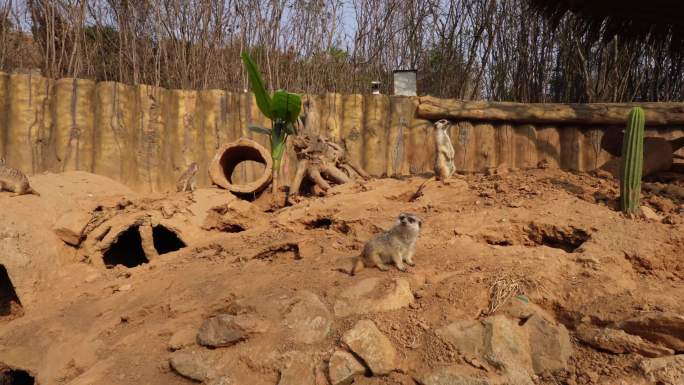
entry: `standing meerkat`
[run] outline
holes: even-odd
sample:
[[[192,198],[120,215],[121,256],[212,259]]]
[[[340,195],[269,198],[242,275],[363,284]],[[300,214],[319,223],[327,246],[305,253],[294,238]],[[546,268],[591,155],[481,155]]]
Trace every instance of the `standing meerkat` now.
[[[197,163],[193,161],[179,178],[177,182],[176,187],[178,192],[194,191],[196,186],[194,179],[197,172],[199,168]]]
[[[366,267],[378,267],[381,271],[386,271],[390,268],[386,264],[393,263],[401,271],[405,271],[404,262],[410,266],[415,266],[413,259],[416,241],[420,231],[422,223],[421,219],[414,215],[401,212],[395,225],[389,230],[374,237],[366,243],[360,255],[354,258],[350,275],[354,275]]]
[[[11,197],[29,194],[40,196],[40,194],[32,188],[26,175],[19,170],[6,165],[4,158],[0,158],[0,191],[7,191],[12,192]]]
[[[447,119],[441,119],[435,123],[434,133],[435,151],[435,163],[434,168],[436,180],[440,180],[444,183],[452,176],[455,170],[454,161],[455,152],[450,138],[447,131],[451,124]]]

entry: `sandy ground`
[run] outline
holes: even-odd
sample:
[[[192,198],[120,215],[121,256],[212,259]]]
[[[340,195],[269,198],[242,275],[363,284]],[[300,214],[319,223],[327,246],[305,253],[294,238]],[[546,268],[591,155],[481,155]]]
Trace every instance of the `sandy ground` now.
[[[231,357],[228,366],[239,384],[276,384],[282,355],[294,349],[325,358],[340,344],[340,335],[361,318],[373,319],[399,351],[406,369],[383,378],[359,378],[354,384],[414,384],[411,375],[444,364],[458,362],[433,331],[455,319],[474,319],[488,309],[490,285],[498,278],[518,279],[529,299],[551,313],[571,331],[582,318],[606,323],[653,310],[684,314],[684,207],[682,197],[658,184],[649,184],[643,201],[665,220],[628,219],[614,210],[618,187],[612,179],[547,169],[537,169],[492,175],[473,175],[454,180],[448,187],[429,181],[419,199],[408,202],[425,178],[381,179],[335,187],[327,197],[312,197],[272,213],[265,213],[255,205],[242,206],[243,224],[226,231],[199,229],[211,207],[237,201],[229,193],[216,189],[199,190],[192,195],[172,193],[141,197],[111,180],[86,173],[49,174],[32,177],[32,183],[42,195],[11,198],[0,192],[0,263],[5,264],[24,309],[0,319],[0,363],[29,371],[42,384],[190,384],[168,367],[170,338],[181,331],[193,334],[205,318],[234,306],[250,306],[268,319],[278,319],[280,307],[303,290],[314,293],[331,310],[339,293],[361,278],[406,277],[417,297],[412,307],[361,316],[335,317],[330,335],[316,344],[304,346],[290,340],[287,331],[254,338],[220,353]],[[135,203],[119,210],[123,213],[134,208],[159,212],[169,205],[190,209],[173,217],[189,245],[139,266],[106,268],[96,253],[66,245],[52,232],[52,225],[67,211],[96,209],[99,204],[115,216],[121,196]],[[412,212],[425,220],[415,255],[416,266],[407,272],[366,269],[354,278],[342,272],[370,236],[391,226],[400,212]],[[575,351],[567,371],[537,382],[552,384],[604,384],[637,383],[635,364],[640,357],[634,354],[614,355],[598,351],[574,341]],[[669,180],[675,186],[682,182]]]

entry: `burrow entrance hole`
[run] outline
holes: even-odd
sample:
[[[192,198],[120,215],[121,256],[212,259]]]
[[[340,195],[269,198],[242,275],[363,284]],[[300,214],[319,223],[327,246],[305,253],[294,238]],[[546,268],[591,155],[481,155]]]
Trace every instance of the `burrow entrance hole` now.
[[[103,261],[107,268],[112,268],[117,265],[122,265],[128,268],[135,267],[149,262],[144,252],[138,226],[131,226],[119,236],[117,240],[104,252]]]
[[[26,371],[18,369],[2,369],[2,365],[0,363],[0,385],[33,385],[36,383],[34,378],[31,374]]]
[[[570,226],[566,227],[544,224],[531,223],[527,229],[527,233],[529,240],[533,242],[537,245],[542,245],[563,250],[569,253],[576,252],[584,243],[590,239],[590,234],[584,230]]]
[[[160,255],[176,251],[186,247],[186,245],[178,236],[175,232],[169,229],[162,225],[158,225],[153,227],[153,243],[156,250],[159,255]]]
[[[332,229],[339,232],[344,234],[348,234],[352,229],[346,221],[336,221],[329,217],[318,217],[312,220],[304,222],[306,229]]]
[[[10,320],[19,317],[23,314],[22,306],[6,269],[4,265],[0,265],[0,319],[8,319]],[[2,381],[0,384],[4,384]]]

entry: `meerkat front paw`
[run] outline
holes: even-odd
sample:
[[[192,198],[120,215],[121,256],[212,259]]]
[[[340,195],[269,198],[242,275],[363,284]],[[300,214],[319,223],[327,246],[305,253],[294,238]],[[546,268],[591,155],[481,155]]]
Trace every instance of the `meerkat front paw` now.
[[[416,266],[415,265],[415,262],[411,261],[405,261],[406,264],[412,267]]]
[[[388,271],[389,269],[389,267],[385,265],[380,265],[376,266],[382,271]]]

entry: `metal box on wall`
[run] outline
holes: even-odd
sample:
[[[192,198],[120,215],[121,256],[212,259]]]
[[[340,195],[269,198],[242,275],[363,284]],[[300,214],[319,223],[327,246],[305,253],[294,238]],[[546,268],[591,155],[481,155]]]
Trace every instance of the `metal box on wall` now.
[[[393,73],[393,79],[394,87],[393,94],[401,96],[417,96],[416,70],[394,70]]]

